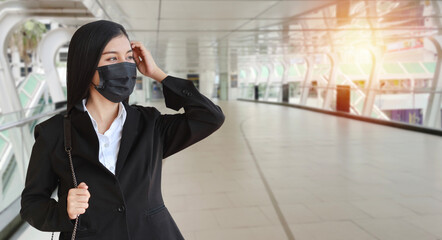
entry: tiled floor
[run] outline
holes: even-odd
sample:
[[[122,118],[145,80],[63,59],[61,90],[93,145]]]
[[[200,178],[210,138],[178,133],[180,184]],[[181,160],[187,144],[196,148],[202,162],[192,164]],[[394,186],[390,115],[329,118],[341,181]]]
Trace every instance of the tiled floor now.
[[[233,101],[219,103],[226,115],[226,122],[220,130],[201,142],[165,160],[163,179],[163,191],[166,204],[187,240],[269,240],[288,239],[286,231],[291,231],[296,240],[431,240],[442,239],[442,138],[434,136],[386,127],[307,111],[271,105]],[[13,239],[49,239],[49,235],[40,233],[25,225]],[[161,103],[152,103],[159,108],[164,109]],[[282,216],[278,216],[276,209],[280,209]],[[260,177],[260,168],[264,177]]]

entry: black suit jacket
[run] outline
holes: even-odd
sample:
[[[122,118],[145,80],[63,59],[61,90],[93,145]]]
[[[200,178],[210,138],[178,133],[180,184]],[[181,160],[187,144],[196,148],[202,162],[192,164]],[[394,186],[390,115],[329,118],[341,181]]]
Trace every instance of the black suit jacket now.
[[[71,111],[72,131],[72,156],[78,183],[84,182],[88,185],[91,196],[86,213],[80,216],[80,221],[76,239],[137,240],[174,240],[183,238],[176,224],[164,204],[161,192],[161,179],[162,159],[167,157],[203,139],[218,129],[224,123],[224,116],[221,109],[198,91],[190,81],[168,76],[162,83],[166,106],[175,110],[184,107],[184,114],[163,115],[155,108],[123,104],[128,114],[123,127],[121,143],[116,166],[115,175],[99,162],[99,142],[90,119],[80,104]],[[23,219],[39,230],[46,231],[61,231],[60,239],[70,239],[74,223],[68,218],[66,206],[68,189],[73,188],[72,178],[67,155],[64,150],[63,115],[57,115],[35,127],[35,140],[27,173],[25,187],[22,194],[20,213]],[[58,201],[51,198],[51,194],[58,187]]]

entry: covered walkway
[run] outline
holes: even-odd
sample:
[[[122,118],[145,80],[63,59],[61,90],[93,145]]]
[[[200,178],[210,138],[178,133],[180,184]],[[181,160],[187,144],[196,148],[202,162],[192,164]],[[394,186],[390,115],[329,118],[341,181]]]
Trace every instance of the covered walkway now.
[[[440,160],[442,153],[442,141],[440,137],[352,120],[319,113],[280,106],[237,101],[218,101],[225,113],[226,121],[220,130],[205,140],[165,160],[163,175],[163,191],[166,205],[186,238],[190,240],[274,240],[278,239],[315,240],[433,240],[442,239],[442,164]],[[25,225],[12,239],[50,239],[50,234],[43,234]],[[164,113],[168,112],[161,101],[145,105],[154,105]]]

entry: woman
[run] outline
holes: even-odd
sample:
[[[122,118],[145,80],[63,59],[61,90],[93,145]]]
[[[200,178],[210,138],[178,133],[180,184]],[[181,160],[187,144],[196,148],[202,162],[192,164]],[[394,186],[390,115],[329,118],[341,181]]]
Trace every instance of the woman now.
[[[22,207],[20,212],[23,219],[36,228],[43,231],[61,231],[60,239],[70,239],[73,230],[76,217],[80,216],[76,235],[77,239],[132,239],[146,239],[163,240],[184,239],[164,204],[161,193],[161,171],[163,159],[203,139],[218,129],[224,123],[224,116],[220,108],[198,92],[191,81],[168,76],[156,65],[150,54],[140,42],[130,42],[127,33],[121,25],[108,21],[96,21],[80,27],[73,36],[69,47],[67,69],[68,102],[67,111],[71,124],[72,159],[74,171],[79,185],[74,188],[69,159],[64,147],[63,116],[57,115],[35,127],[35,139],[21,201]],[[129,107],[127,100],[134,87],[137,67],[142,74],[162,83],[166,106],[175,110],[184,107],[185,113],[172,115],[162,115],[156,108],[133,105]],[[51,194],[58,186],[58,201],[51,198]]]

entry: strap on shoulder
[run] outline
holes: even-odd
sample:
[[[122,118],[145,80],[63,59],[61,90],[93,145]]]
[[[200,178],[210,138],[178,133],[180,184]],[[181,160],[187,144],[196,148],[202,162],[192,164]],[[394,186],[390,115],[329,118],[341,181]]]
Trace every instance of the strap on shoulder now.
[[[64,115],[64,139],[65,151],[68,151],[72,149],[71,140],[71,124],[70,115]]]

